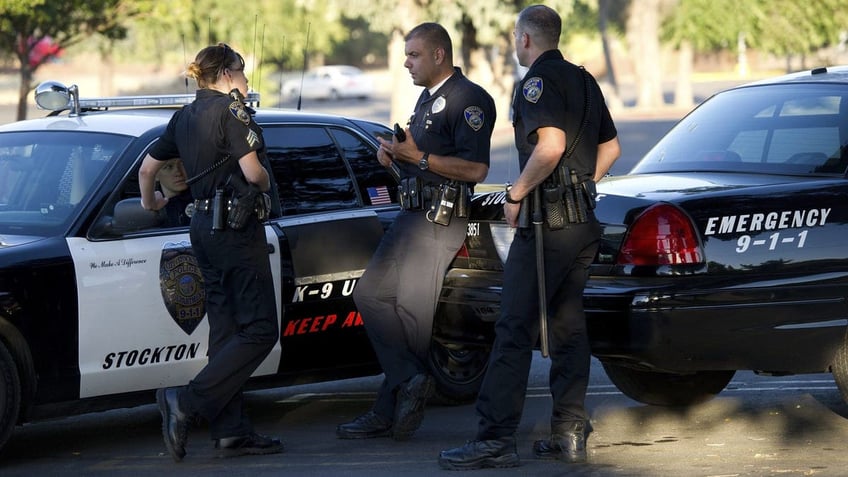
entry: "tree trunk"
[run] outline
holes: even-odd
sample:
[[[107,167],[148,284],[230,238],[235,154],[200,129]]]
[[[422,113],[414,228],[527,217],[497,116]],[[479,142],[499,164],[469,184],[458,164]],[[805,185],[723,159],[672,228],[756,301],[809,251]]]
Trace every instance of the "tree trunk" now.
[[[607,30],[607,21],[609,5],[609,0],[599,0],[599,26],[606,69],[606,76],[609,83],[615,96],[619,97],[619,90],[614,71],[612,56],[609,45]]]
[[[32,88],[33,72],[27,63],[22,63],[20,69],[20,76],[19,99],[16,118],[19,121],[27,119],[28,106],[27,101],[28,95]]]
[[[414,85],[404,65],[405,59],[405,44],[404,37],[406,33],[418,24],[418,13],[420,9],[414,4],[414,0],[398,0],[394,14],[401,19],[401,26],[391,33],[388,46],[388,65],[390,76],[391,99],[390,118],[390,123],[398,122],[401,126],[405,126],[412,114],[415,103],[422,88]]]
[[[678,70],[676,83],[674,103],[676,107],[687,110],[691,109],[694,103],[694,97],[692,83],[691,79],[693,66],[693,48],[690,42],[684,41],[680,46],[678,53]]]
[[[659,29],[661,0],[642,0],[632,3],[629,18],[627,22],[627,35],[631,49],[631,56],[634,60],[634,70],[637,93],[636,105],[641,108],[656,108],[664,105],[662,78],[662,67],[660,59]]]

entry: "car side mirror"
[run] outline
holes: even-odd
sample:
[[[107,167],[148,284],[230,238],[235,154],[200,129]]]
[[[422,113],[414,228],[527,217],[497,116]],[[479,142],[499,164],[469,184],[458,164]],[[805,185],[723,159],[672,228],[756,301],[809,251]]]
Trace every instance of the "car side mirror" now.
[[[162,218],[159,212],[147,210],[143,208],[139,197],[130,198],[124,199],[115,204],[113,216],[111,222],[111,233],[118,235],[141,230],[158,227],[161,225]]]

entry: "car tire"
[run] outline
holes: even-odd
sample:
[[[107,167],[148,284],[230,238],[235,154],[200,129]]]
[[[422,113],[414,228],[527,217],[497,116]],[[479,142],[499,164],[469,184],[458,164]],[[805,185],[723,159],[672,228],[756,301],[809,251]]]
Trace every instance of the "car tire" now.
[[[847,330],[841,346],[837,350],[832,367],[832,372],[834,380],[841,394],[844,401],[848,404],[848,330]]]
[[[604,369],[608,377],[621,392],[632,399],[645,404],[661,406],[689,406],[710,400],[725,388],[734,375],[736,371],[701,371],[690,374],[676,374],[634,369],[626,366],[603,362]]]
[[[436,384],[434,394],[428,401],[433,404],[446,405],[460,405],[474,402],[480,389],[486,371],[491,348],[480,346],[453,344],[445,344],[433,339],[429,355],[429,367]]]
[[[11,435],[16,424],[20,410],[21,400],[21,386],[17,366],[11,354],[1,339],[0,342],[0,449],[2,449]]]

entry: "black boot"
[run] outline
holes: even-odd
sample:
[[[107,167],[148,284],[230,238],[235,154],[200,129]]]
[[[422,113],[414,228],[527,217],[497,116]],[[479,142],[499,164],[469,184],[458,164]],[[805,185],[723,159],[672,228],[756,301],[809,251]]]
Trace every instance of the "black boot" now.
[[[284,452],[284,445],[280,439],[275,437],[261,435],[254,432],[247,435],[217,439],[214,445],[219,457],[225,458],[246,455],[260,455]]]
[[[420,426],[423,420],[425,405],[427,400],[432,394],[434,386],[433,378],[425,374],[419,374],[414,376],[400,386],[397,393],[392,436],[396,441],[408,440]]]
[[[553,430],[550,439],[538,440],[534,442],[533,449],[534,454],[537,458],[544,459],[557,459],[569,463],[583,463],[587,461],[586,440],[588,435],[586,424],[580,420],[574,422],[556,426]]]
[[[337,437],[341,439],[363,439],[389,436],[392,431],[392,421],[385,417],[379,415],[373,411],[369,411],[350,422],[338,425],[336,431]]]
[[[189,430],[195,419],[194,413],[184,408],[180,398],[184,388],[173,387],[158,389],[156,393],[156,399],[162,418],[162,430],[164,442],[167,450],[175,462],[180,462],[186,454],[185,448]]]
[[[515,440],[512,436],[497,439],[469,441],[463,446],[441,452],[438,461],[441,468],[448,470],[468,470],[486,468],[500,468],[515,467],[521,464],[517,453]]]

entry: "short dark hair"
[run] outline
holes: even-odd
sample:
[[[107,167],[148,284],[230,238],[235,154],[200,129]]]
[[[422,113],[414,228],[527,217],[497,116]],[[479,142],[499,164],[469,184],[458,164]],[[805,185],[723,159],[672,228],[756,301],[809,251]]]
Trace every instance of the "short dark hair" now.
[[[522,10],[519,14],[517,24],[519,28],[529,35],[541,47],[552,49],[557,48],[559,43],[562,27],[562,22],[558,13],[554,10],[544,5],[532,5]]]
[[[408,41],[414,38],[421,38],[429,46],[436,48],[441,48],[445,51],[445,56],[448,62],[452,62],[452,41],[446,29],[440,24],[432,22],[428,22],[417,25],[404,36],[404,41]]]

